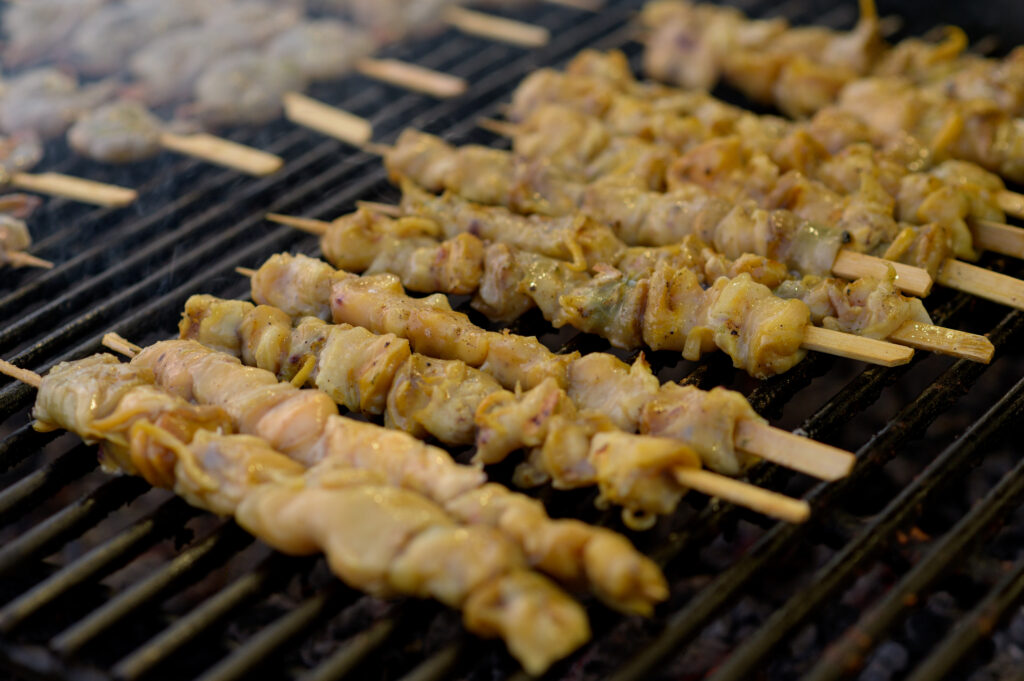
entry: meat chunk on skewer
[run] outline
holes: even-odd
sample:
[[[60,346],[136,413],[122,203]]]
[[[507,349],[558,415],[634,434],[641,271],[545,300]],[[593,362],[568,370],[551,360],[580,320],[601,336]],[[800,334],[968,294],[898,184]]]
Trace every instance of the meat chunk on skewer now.
[[[253,51],[246,51],[227,55],[205,69],[195,83],[195,101],[188,112],[211,125],[224,124],[262,124],[277,118],[282,112],[282,97],[287,92],[303,90],[307,82],[300,69],[293,64],[276,59],[272,56]]]
[[[119,163],[133,162],[151,157],[159,153],[161,149],[162,122],[152,114],[140,103],[128,100],[119,100],[90,111],[76,121],[69,130],[67,136],[68,142],[75,151],[85,157],[102,162]]]
[[[0,100],[0,131],[10,134],[33,130],[43,139],[61,135],[78,116],[114,96],[114,83],[103,81],[80,87],[74,78],[54,68],[41,68],[26,72],[5,83],[4,95]]]
[[[346,74],[358,58],[365,56],[373,51],[375,44],[368,35],[352,26],[336,20],[322,19],[300,23],[282,32],[271,41],[267,48],[270,54],[280,60],[292,64],[310,81],[336,79]]]

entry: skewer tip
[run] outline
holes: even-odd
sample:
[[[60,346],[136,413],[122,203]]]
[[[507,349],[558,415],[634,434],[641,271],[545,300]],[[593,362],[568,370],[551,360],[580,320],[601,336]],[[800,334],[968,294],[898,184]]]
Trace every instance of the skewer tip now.
[[[0,373],[16,379],[20,381],[36,388],[40,387],[42,377],[38,374],[29,370],[18,367],[4,360],[0,359]]]
[[[237,273],[248,278],[252,278],[256,274],[256,270],[254,269],[243,267],[235,267],[236,274]]]
[[[324,235],[330,227],[330,223],[320,220],[273,213],[269,213],[265,216],[268,221],[284,225],[312,234],[320,236]]]
[[[106,347],[128,357],[133,357],[142,351],[141,347],[125,339],[118,334],[110,332],[104,335],[102,339],[102,344]]]

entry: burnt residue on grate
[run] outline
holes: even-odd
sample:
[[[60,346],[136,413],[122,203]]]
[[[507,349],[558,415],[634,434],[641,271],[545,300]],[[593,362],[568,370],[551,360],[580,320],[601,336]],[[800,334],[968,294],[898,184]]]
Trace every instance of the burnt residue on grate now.
[[[759,384],[737,373],[719,356],[694,365],[666,352],[648,355],[660,379],[739,389],[772,422],[858,453],[858,466],[849,478],[828,486],[767,464],[750,471],[751,481],[810,499],[815,515],[807,526],[789,526],[695,495],[651,530],[630,537],[665,567],[673,595],[651,620],[621,617],[588,601],[595,641],[548,673],[551,679],[864,679],[1003,678],[1024,654],[1024,511],[1019,499],[1024,473],[1015,442],[1024,405],[1024,316],[966,296],[937,291],[928,302],[937,323],[990,335],[998,353],[991,367],[922,354],[909,366],[882,370],[814,355],[786,375]],[[0,663],[16,676],[62,679],[364,679],[521,678],[499,644],[467,638],[456,614],[430,602],[382,602],[344,588],[319,560],[289,558],[272,552],[228,521],[218,520],[132,478],[110,478],[97,469],[94,450],[70,436],[34,433],[28,426],[32,390],[0,378]],[[186,297],[197,292],[244,297],[247,284],[232,271],[284,249],[316,253],[315,239],[262,220],[269,211],[328,218],[352,209],[358,199],[395,199],[378,158],[280,121],[262,128],[227,131],[227,137],[282,155],[287,165],[273,177],[254,179],[171,155],[120,169],[67,157],[47,168],[141,188],[140,201],[122,210],[94,209],[59,200],[48,201],[33,226],[40,255],[59,264],[53,271],[16,271],[0,280],[0,356],[40,371],[58,361],[99,350],[99,335],[114,330],[141,344],[171,335]],[[629,24],[641,1],[623,0],[596,14],[540,3],[508,14],[549,27],[555,40],[532,52],[449,32],[395,46],[386,54],[462,76],[472,84],[468,95],[441,102],[356,77],[317,87],[312,95],[372,119],[378,141],[388,141],[409,124],[459,142],[505,143],[476,127],[477,118],[494,114],[521,78],[537,66],[563,63],[583,47],[621,47],[636,61],[640,53]],[[820,0],[737,0],[746,12],[849,26],[857,7]],[[578,517],[622,530],[617,514],[593,508],[593,492],[538,492],[553,515]],[[607,342],[566,329],[555,332],[535,312],[514,323],[516,332],[537,335],[553,349],[608,350]],[[959,5],[950,17],[978,35],[989,18]],[[935,10],[903,21],[903,34],[922,33],[934,22]],[[1020,263],[991,257],[984,264],[1021,276]],[[493,471],[507,480],[511,465]]]

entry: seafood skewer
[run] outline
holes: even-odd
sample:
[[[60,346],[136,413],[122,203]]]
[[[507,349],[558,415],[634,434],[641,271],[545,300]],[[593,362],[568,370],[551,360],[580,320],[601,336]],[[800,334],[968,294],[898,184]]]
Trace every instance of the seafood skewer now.
[[[379,596],[406,595],[435,598],[463,612],[466,629],[483,636],[501,636],[525,669],[536,675],[589,639],[589,628],[584,610],[555,585],[526,567],[522,552],[501,532],[487,527],[461,525],[437,505],[416,493],[390,485],[382,475],[341,465],[334,459],[307,468],[271,448],[262,438],[232,434],[229,415],[219,407],[197,406],[153,386],[151,372],[120,363],[109,355],[97,355],[79,361],[59,364],[43,377],[0,361],[0,371],[39,388],[34,414],[38,430],[68,429],[88,441],[101,441],[100,457],[107,471],[140,475],[156,486],[171,488],[194,506],[233,517],[251,533],[286,554],[303,555],[324,552],[331,570],[350,585]]]
[[[0,266],[8,264],[14,267],[31,266],[49,269],[53,267],[53,263],[24,252],[31,244],[31,237],[24,219],[38,206],[39,199],[23,194],[8,194],[0,196]]]
[[[247,364],[271,371],[280,379],[319,388],[348,409],[370,415],[385,414],[385,424],[417,436],[430,435],[448,444],[477,444],[476,460],[492,464],[517,448],[543,448],[560,437],[559,457],[562,461],[585,460],[587,456],[569,454],[567,444],[586,445],[585,440],[565,438],[554,428],[545,433],[556,411],[538,415],[530,427],[507,429],[496,455],[497,440],[486,426],[488,414],[480,406],[503,401],[513,407],[531,402],[541,405],[553,400],[568,412],[567,398],[577,407],[596,403],[587,390],[599,390],[631,402],[630,384],[612,392],[609,386],[572,385],[572,370],[565,390],[551,377],[531,390],[546,396],[538,400],[533,394],[505,392],[492,376],[459,360],[442,360],[410,352],[408,340],[344,324],[332,325],[312,316],[295,322],[279,308],[197,295],[188,299],[180,326],[180,335],[237,357]],[[645,434],[668,438],[677,433],[701,433],[697,439],[682,440],[696,451],[706,467],[729,476],[740,473],[757,455],[774,461],[777,453],[764,443],[784,439],[788,434],[764,424],[737,393],[651,385],[645,383],[647,401],[634,420],[624,423],[630,433],[646,421],[660,423],[661,429]],[[810,440],[789,438],[793,446],[778,463],[829,480],[842,476],[853,463],[852,455]],[[568,415],[604,427],[618,427],[614,413],[603,404],[599,413],[588,406]],[[575,486],[586,482],[576,466],[562,465],[552,475],[557,486]],[[596,360],[610,363],[609,378],[630,373],[627,365],[610,356]],[[712,427],[700,428],[697,421],[708,414],[736,414]],[[642,446],[642,441],[624,438],[619,447]],[[566,430],[577,426],[576,422],[565,422]],[[642,362],[633,373],[642,372]]]

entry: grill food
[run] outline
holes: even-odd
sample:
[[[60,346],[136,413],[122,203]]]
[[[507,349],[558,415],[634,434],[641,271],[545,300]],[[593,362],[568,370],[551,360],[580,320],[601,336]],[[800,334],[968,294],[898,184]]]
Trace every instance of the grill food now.
[[[383,473],[351,468],[335,455],[307,467],[273,450],[262,438],[221,434],[232,426],[226,410],[213,406],[196,406],[154,387],[150,370],[121,364],[110,355],[100,355],[56,366],[42,381],[34,412],[37,430],[69,429],[89,441],[102,441],[102,457],[109,470],[141,474],[154,484],[170,487],[193,504],[223,515],[234,515],[238,523],[278,550],[298,556],[323,551],[333,572],[351,585],[381,596],[401,594],[435,598],[464,612],[465,627],[484,636],[500,635],[529,672],[539,673],[590,637],[585,612],[549,581],[525,568],[522,554],[502,532],[486,527],[463,527],[437,505],[417,493],[391,486]]]
[[[755,101],[774,103],[791,116],[809,115],[833,104],[860,117],[863,122],[881,134],[906,133],[916,138],[939,158],[952,157],[974,162],[1017,182],[1024,179],[1024,131],[1015,119],[1021,107],[1021,54],[1019,49],[1002,62],[960,55],[967,41],[955,30],[947,41],[933,46],[916,39],[886,50],[872,2],[865,2],[857,28],[847,34],[816,27],[790,28],[784,20],[751,21],[735,10],[677,0],[648,3],[641,20],[650,31],[644,68],[655,78],[707,90],[723,77]]]

